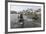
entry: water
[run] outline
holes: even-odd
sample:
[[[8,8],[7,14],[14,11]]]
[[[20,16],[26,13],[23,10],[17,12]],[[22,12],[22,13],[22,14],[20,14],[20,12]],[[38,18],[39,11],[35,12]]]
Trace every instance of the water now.
[[[37,22],[33,22],[33,19],[26,18],[28,17],[24,15],[23,14],[24,22],[24,28],[35,27],[40,27],[41,25],[41,24]],[[10,17],[10,22],[11,20],[10,24],[11,22],[11,27],[14,28],[20,27],[22,25],[20,24],[16,24],[20,22],[17,21],[19,20],[18,17],[19,14],[11,14]]]

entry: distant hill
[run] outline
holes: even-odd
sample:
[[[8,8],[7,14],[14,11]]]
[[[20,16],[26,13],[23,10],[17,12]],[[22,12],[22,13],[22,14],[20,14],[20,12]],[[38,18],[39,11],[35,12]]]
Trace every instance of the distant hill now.
[[[17,12],[15,11],[11,11],[10,14],[17,14]]]

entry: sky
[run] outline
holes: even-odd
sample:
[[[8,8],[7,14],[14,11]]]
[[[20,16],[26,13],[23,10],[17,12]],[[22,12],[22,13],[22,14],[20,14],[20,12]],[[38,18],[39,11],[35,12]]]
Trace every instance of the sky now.
[[[40,6],[33,6],[21,5],[11,5],[11,9],[10,7],[11,11],[17,11],[17,12],[28,9],[28,8],[31,9],[36,10],[42,7]]]

